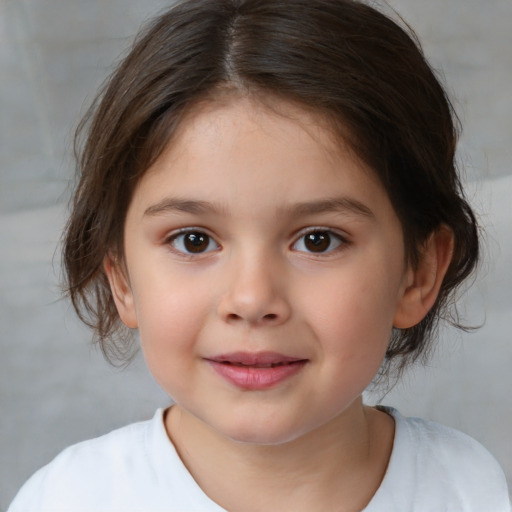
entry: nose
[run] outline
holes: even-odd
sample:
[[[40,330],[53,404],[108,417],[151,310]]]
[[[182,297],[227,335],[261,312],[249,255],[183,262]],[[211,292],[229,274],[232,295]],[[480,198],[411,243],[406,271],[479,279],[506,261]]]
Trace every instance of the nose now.
[[[252,325],[279,325],[287,321],[291,314],[291,310],[287,295],[287,289],[283,270],[269,264],[268,258],[254,258],[250,260],[231,265],[229,273],[228,286],[225,292],[220,298],[218,306],[218,313],[225,322],[232,323],[244,323]]]

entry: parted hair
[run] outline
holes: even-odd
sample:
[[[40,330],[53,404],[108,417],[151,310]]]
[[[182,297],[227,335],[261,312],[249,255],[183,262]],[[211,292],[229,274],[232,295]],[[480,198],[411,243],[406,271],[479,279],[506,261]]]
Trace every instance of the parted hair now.
[[[94,329],[96,339],[110,362],[128,360],[134,341],[120,320],[103,267],[104,256],[111,252],[123,260],[123,225],[131,197],[141,177],[162,152],[187,112],[199,102],[213,99],[219,90],[292,101],[318,113],[328,120],[334,131],[380,179],[402,224],[407,262],[414,266],[428,237],[442,226],[450,227],[454,237],[454,254],[435,305],[417,326],[392,332],[383,369],[401,369],[429,352],[440,319],[446,319],[460,327],[454,302],[456,288],[472,273],[480,257],[477,221],[463,194],[455,159],[459,123],[443,87],[427,61],[415,34],[397,15],[392,18],[366,3],[350,0],[187,0],[177,3],[147,25],[134,42],[133,47],[107,81],[78,128],[75,141],[79,178],[63,240],[64,286],[80,318]]]

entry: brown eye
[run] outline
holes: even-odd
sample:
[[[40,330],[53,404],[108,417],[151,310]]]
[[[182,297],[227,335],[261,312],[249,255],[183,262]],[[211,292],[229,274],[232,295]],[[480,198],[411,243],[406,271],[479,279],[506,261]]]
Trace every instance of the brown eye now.
[[[325,232],[314,232],[306,235],[304,241],[305,246],[309,251],[314,252],[324,252],[329,248],[331,241],[330,235]]]
[[[341,245],[344,241],[340,236],[329,231],[315,230],[305,234],[294,243],[293,248],[295,250],[308,253],[324,253],[333,251]]]
[[[178,251],[187,254],[199,254],[212,251],[219,247],[217,243],[208,235],[202,232],[196,231],[191,231],[175,235],[171,240],[171,246]]]

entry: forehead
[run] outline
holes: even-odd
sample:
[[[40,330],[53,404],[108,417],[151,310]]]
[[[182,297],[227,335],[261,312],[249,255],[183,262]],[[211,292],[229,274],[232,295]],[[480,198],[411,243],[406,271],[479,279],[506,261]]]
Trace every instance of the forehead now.
[[[324,199],[333,195],[333,188],[337,190],[336,194],[354,195],[373,203],[384,192],[373,172],[356,157],[341,137],[335,135],[327,119],[318,114],[288,102],[275,100],[262,102],[249,97],[235,98],[231,97],[197,104],[184,118],[163,152],[141,179],[134,198],[136,203],[142,196],[151,196],[152,202],[160,195],[170,194],[179,196],[237,204],[249,202],[276,206],[288,202],[303,202],[307,199]]]
[[[221,90],[194,104],[188,108],[167,145],[166,152],[177,151],[186,147],[195,136],[201,132],[208,133],[210,139],[216,135],[225,142],[228,128],[234,126],[236,130],[243,125],[244,131],[239,134],[253,136],[256,131],[262,132],[281,131],[286,127],[286,132],[282,135],[293,135],[301,139],[307,136],[325,149],[328,153],[336,154],[341,151],[348,151],[349,147],[343,137],[336,134],[332,122],[319,112],[311,108],[286,100],[280,99],[271,94],[261,93],[245,93],[229,90],[225,91]],[[279,137],[276,142],[281,142]]]

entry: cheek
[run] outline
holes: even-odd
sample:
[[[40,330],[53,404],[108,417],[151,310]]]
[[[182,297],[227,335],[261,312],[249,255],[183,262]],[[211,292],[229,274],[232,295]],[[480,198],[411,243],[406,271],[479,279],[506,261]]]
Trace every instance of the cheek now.
[[[209,311],[206,301],[199,290],[193,290],[181,284],[164,290],[159,290],[146,300],[139,300],[139,331],[142,351],[148,368],[156,382],[174,399],[179,401],[182,396],[189,392],[189,388],[199,388],[199,383],[195,383],[196,374],[194,370],[199,352],[199,341],[201,337],[201,330]]]
[[[345,279],[331,280],[316,292],[312,291],[302,294],[304,298],[301,308],[305,313],[309,325],[315,332],[315,338],[320,340],[322,350],[340,364],[350,361],[351,364],[376,366],[378,368],[386,350],[391,333],[395,307],[396,296],[392,286],[386,287],[386,279],[377,286],[375,281],[352,276]]]
[[[314,309],[309,309],[317,318],[309,323],[315,327],[314,337],[318,340],[320,356],[323,360],[323,369],[321,377],[324,381],[325,400],[342,405],[359,395],[370,385],[382,364],[389,343],[392,327],[389,310],[385,304],[370,301],[363,294],[356,299],[353,294],[339,293],[328,300],[319,296]]]
[[[198,335],[211,309],[211,299],[208,292],[208,287],[192,287],[188,281],[183,282],[179,279],[175,279],[165,282],[161,278],[152,280],[152,284],[147,283],[139,289],[143,292],[135,296],[141,342],[146,358],[165,359],[175,360],[183,353],[192,351],[196,343]],[[145,290],[151,293],[144,294]]]

